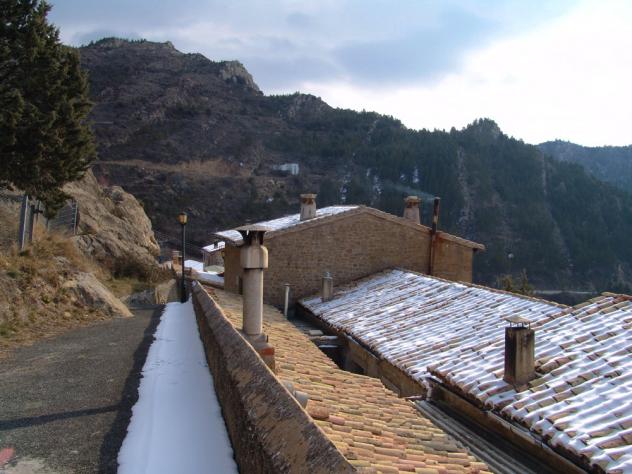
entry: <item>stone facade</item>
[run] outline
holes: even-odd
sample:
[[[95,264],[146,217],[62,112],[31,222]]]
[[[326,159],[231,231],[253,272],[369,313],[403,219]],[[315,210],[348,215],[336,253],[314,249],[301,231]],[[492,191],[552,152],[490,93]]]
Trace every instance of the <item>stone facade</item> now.
[[[214,252],[203,251],[203,263],[204,267],[216,265],[219,266],[224,266],[223,250],[213,251]]]
[[[390,268],[398,267],[425,273],[429,272],[430,244],[430,231],[427,227],[369,208],[359,208],[353,212],[318,220],[313,223],[305,222],[293,229],[273,234],[263,242],[269,251],[269,265],[264,278],[264,302],[281,307],[284,301],[284,283],[290,283],[290,304],[298,299],[319,292],[323,275],[330,271],[334,281],[334,286]],[[438,232],[435,242],[434,267],[436,276],[470,282],[472,278],[472,244]],[[241,273],[239,262],[240,247],[227,244],[225,251],[225,287],[228,291],[239,292]]]
[[[472,277],[473,259],[474,253],[471,248],[463,245],[457,242],[441,238],[442,233],[439,233],[435,241],[433,261],[433,268],[432,275],[449,280],[455,281],[472,282]],[[416,270],[415,268],[403,267],[407,269]]]

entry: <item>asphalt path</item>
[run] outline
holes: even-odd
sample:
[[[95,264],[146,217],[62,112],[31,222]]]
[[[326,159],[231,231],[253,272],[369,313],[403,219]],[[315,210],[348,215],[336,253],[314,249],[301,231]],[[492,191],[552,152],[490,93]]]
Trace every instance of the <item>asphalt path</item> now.
[[[160,307],[133,310],[135,317],[116,319],[72,330],[29,346],[16,349],[6,359],[0,359],[0,474],[114,473],[117,469],[117,455],[130,420],[132,407],[137,400],[140,375],[162,311]]]

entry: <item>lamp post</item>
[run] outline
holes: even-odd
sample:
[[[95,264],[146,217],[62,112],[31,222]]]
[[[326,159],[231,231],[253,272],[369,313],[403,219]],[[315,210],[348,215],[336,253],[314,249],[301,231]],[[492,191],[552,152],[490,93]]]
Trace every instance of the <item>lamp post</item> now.
[[[187,223],[187,213],[181,212],[178,216],[178,220],[181,226],[182,232],[181,231],[182,238],[181,261],[181,270],[182,268],[181,277],[181,303],[185,303],[187,299],[186,293],[185,282],[185,227]]]

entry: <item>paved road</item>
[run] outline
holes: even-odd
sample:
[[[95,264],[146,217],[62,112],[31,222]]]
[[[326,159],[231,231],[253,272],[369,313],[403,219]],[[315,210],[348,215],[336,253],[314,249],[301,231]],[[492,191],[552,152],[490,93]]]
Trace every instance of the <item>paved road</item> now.
[[[118,451],[125,436],[132,408],[138,397],[139,377],[162,309],[158,308],[134,310],[135,317],[108,321],[70,331],[32,346],[17,349],[6,359],[0,361],[0,472],[27,474],[116,472]],[[7,458],[11,460],[2,467]]]

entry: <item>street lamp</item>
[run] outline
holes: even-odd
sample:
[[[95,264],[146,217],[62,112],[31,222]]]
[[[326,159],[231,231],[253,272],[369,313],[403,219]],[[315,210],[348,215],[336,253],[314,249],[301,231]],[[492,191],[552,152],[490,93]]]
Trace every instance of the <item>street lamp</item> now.
[[[182,231],[181,233],[182,237],[181,262],[181,267],[182,271],[181,276],[181,303],[185,303],[187,299],[186,295],[185,282],[185,227],[187,223],[187,213],[181,212],[178,216],[178,222],[180,223]]]

